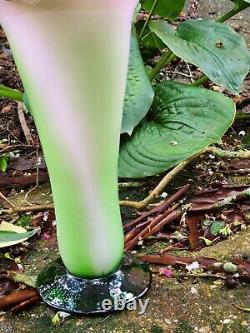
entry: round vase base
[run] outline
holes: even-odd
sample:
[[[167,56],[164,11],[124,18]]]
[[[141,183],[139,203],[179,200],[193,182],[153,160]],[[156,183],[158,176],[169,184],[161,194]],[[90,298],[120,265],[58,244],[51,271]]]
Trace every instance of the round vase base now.
[[[118,270],[108,276],[100,278],[87,279],[76,277],[69,273],[65,267],[61,259],[57,260],[44,269],[39,275],[37,281],[37,287],[44,302],[53,307],[59,310],[72,313],[83,314],[105,313],[127,309],[136,309],[136,299],[144,295],[149,289],[151,281],[151,275],[149,267],[144,263],[137,259],[130,256],[125,256],[121,265]]]

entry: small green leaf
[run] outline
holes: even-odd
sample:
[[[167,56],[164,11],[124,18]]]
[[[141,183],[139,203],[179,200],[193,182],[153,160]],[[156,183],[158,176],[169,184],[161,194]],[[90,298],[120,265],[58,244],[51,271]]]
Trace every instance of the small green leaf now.
[[[199,20],[195,21],[187,21],[180,24],[176,31],[170,25],[163,21],[151,21],[149,25],[150,29],[169,47],[174,54],[188,62],[193,64],[200,68],[209,78],[217,84],[222,86],[230,90],[234,93],[238,94],[243,80],[248,72],[250,67],[250,56],[244,39],[231,28],[223,23],[219,23],[214,21],[204,20]]]
[[[8,163],[10,158],[8,157],[10,156],[5,155],[3,156],[1,156],[0,159],[0,171],[4,173],[4,171],[5,173],[8,167]]]
[[[216,235],[220,233],[220,230],[224,228],[225,227],[225,223],[222,221],[215,221],[211,226],[211,227],[210,231],[212,235]]]
[[[131,39],[130,55],[128,71],[128,75],[126,91],[124,102],[123,116],[121,133],[126,133],[131,134],[140,121],[144,118],[148,111],[153,101],[154,93],[151,83],[146,72],[139,48],[136,34],[135,29],[133,29]]]
[[[210,91],[205,89],[174,82],[165,82],[156,86],[155,97],[150,113],[135,130],[131,138],[122,143],[120,148],[119,165],[119,176],[124,177],[139,178],[158,174],[176,165],[187,158],[193,155],[212,143],[218,142],[227,129],[231,126],[235,113],[235,107],[233,102],[228,98],[217,92]]]
[[[61,322],[60,318],[58,313],[56,313],[51,319],[52,324],[55,326],[60,326]]]
[[[220,229],[219,231],[219,235],[220,234],[225,237],[227,237],[231,235],[232,233],[232,231],[229,226],[226,225],[225,227]]]
[[[176,19],[180,14],[183,9],[185,4],[185,0],[174,0],[176,1],[170,0],[158,0],[158,1],[154,10],[153,14],[159,15],[169,19],[172,20]],[[154,0],[141,0],[142,8],[143,8],[148,11],[150,11],[154,3]]]
[[[206,238],[202,237],[199,238],[202,239],[204,241],[206,246],[211,246],[213,242],[210,240]]]
[[[212,220],[206,219],[203,221],[203,225],[206,226],[208,226],[212,224],[214,222]]]

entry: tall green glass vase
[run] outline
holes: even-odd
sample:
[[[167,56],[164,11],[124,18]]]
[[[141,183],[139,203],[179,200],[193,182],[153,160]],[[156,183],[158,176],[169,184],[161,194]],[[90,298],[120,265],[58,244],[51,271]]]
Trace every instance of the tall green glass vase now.
[[[118,274],[125,288],[131,289],[128,284],[140,288],[126,294],[128,301],[143,294],[147,287],[149,276],[147,269],[141,263],[133,265],[131,258],[123,259],[123,232],[119,208],[117,185],[117,168],[119,148],[119,139],[128,63],[131,20],[137,0],[0,0],[0,22],[5,31],[15,59],[38,131],[50,176],[57,220],[58,245],[63,263],[59,261],[43,272],[38,280],[38,286],[45,301],[55,307],[79,313],[102,312],[99,287],[104,288],[103,297],[110,295],[113,304],[114,292],[110,293],[110,286],[113,286]],[[129,274],[136,269],[129,269],[130,265],[143,271],[144,283],[136,285],[132,280],[125,283],[122,268],[124,264]],[[73,280],[76,286],[75,291],[69,285]],[[94,297],[98,300],[85,301],[87,297]],[[62,284],[67,285],[66,291],[60,289]],[[92,288],[96,281],[99,288]]]

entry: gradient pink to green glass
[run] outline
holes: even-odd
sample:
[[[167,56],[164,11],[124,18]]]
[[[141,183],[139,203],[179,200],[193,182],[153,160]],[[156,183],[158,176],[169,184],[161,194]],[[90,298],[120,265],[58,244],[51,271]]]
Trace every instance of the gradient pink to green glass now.
[[[110,273],[120,264],[123,254],[123,233],[118,200],[117,181],[117,165],[123,102],[126,83],[132,14],[137,0],[34,0],[12,1],[0,0],[0,21],[6,33],[29,100],[43,149],[50,176],[56,212],[59,249],[64,263],[69,271],[74,275],[89,278],[104,276]]]

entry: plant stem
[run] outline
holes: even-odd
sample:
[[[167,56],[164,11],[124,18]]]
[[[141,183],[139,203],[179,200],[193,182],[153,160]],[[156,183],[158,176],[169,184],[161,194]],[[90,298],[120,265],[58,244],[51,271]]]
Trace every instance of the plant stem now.
[[[229,19],[243,10],[248,7],[250,6],[246,4],[238,5],[237,4],[228,12],[227,12],[223,15],[217,19],[215,20],[218,22],[222,23]]]
[[[147,18],[147,19],[144,24],[138,38],[139,42],[142,38],[143,36],[143,32],[144,33],[147,26],[149,22],[150,21],[155,8],[158,2],[158,0],[154,0],[154,2]]]
[[[161,70],[163,68],[168,64],[172,62],[176,57],[171,50],[168,50],[162,57],[155,67],[150,71],[149,75],[149,79],[152,81]]]
[[[20,91],[0,85],[0,98],[3,97],[7,98],[12,100],[23,101],[23,95]]]
[[[250,113],[246,113],[238,112],[240,113],[236,113],[236,117],[235,120],[250,120]]]
[[[209,79],[206,75],[202,75],[202,76],[197,79],[197,80],[192,83],[191,82],[191,86],[192,86],[196,87],[201,85],[208,81]]]

